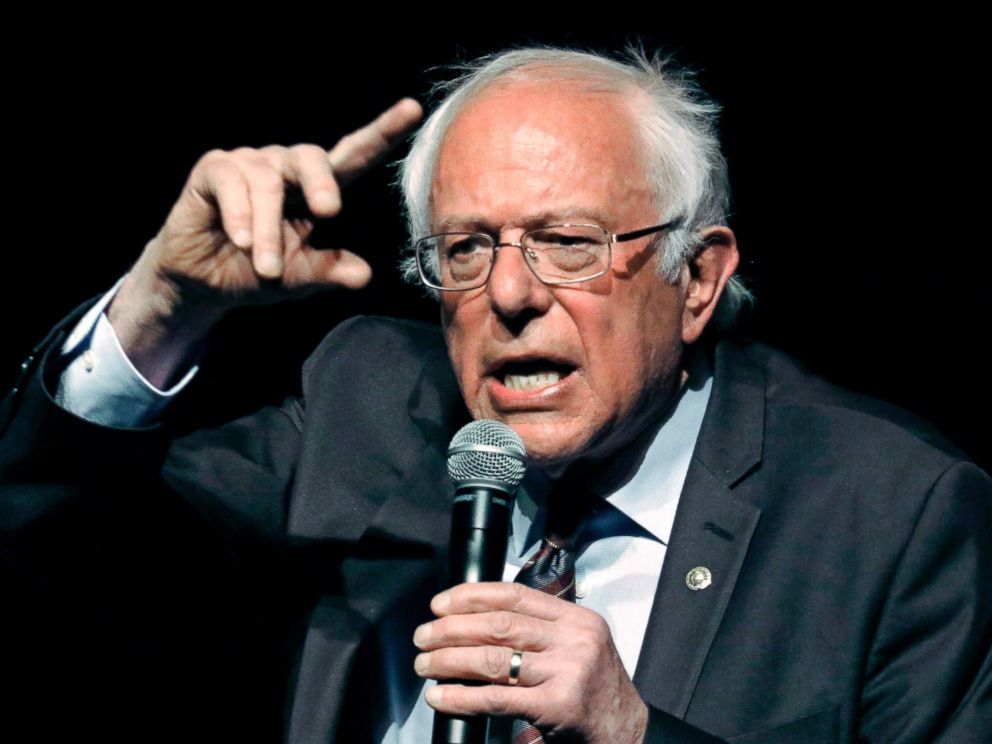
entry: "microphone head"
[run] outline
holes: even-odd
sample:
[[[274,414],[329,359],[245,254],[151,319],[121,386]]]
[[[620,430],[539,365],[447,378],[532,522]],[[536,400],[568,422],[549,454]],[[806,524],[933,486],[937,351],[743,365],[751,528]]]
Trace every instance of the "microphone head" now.
[[[475,485],[494,487],[512,494],[523,478],[526,468],[526,452],[522,439],[508,426],[495,420],[478,420],[465,425],[454,435],[449,446],[447,466],[449,475],[458,488]]]

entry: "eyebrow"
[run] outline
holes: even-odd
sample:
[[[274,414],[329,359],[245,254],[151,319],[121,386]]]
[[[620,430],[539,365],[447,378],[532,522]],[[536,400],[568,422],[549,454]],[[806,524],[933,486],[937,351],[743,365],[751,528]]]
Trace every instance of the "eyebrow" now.
[[[434,222],[434,229],[441,232],[448,231],[473,231],[495,233],[502,229],[510,227],[532,229],[546,225],[572,222],[591,223],[604,227],[609,220],[606,214],[599,210],[582,207],[577,207],[561,210],[548,210],[527,215],[500,227],[493,226],[490,219],[479,215],[470,214],[445,216]]]

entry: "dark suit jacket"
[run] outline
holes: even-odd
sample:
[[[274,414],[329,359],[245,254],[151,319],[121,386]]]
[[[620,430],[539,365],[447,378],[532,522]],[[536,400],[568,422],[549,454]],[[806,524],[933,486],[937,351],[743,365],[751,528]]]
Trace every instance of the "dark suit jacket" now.
[[[736,742],[978,741],[989,732],[992,679],[992,490],[987,476],[912,418],[894,409],[840,391],[809,376],[781,353],[724,340],[715,348],[713,392],[684,487],[634,682],[652,709],[649,741],[707,741],[704,731]],[[251,640],[277,629],[288,642],[267,659],[289,652],[284,728],[289,741],[366,740],[373,701],[383,699],[376,672],[383,623],[406,633],[427,617],[426,598],[439,588],[445,557],[452,489],[443,468],[450,435],[467,419],[438,330],[421,324],[360,318],[339,327],[318,348],[303,369],[303,397],[212,431],[200,432],[170,444],[167,427],[118,432],[83,422],[53,406],[43,372],[55,365],[29,360],[19,392],[6,401],[3,447],[5,572],[33,598],[73,591],[59,573],[94,575],[93,561],[113,576],[97,598],[112,597],[133,574],[163,576],[182,571],[165,604],[203,602],[224,638],[232,623],[250,627],[229,641],[237,657]],[[180,524],[183,551],[148,543],[141,524]],[[711,570],[713,584],[698,592],[687,587],[686,574],[699,565]],[[265,696],[257,691],[223,702],[235,717]],[[105,601],[126,614],[125,637],[134,632],[134,599]],[[40,358],[61,342],[58,331],[33,355]],[[168,488],[136,496],[135,489],[153,491],[159,466]],[[140,599],[151,617],[162,615],[154,600]],[[86,519],[87,548],[79,547],[80,519]],[[121,553],[139,565],[121,575]],[[192,643],[197,654],[209,654],[213,643]],[[225,565],[216,575],[203,556]]]

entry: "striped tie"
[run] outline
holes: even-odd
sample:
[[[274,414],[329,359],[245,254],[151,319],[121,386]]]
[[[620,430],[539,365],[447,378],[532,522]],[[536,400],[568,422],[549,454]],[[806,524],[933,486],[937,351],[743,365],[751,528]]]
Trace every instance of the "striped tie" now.
[[[529,558],[516,576],[515,581],[570,602],[576,602],[576,590],[574,538],[584,517],[589,515],[590,499],[581,488],[564,489],[560,487],[554,490],[549,498],[545,530],[545,535],[537,552]],[[517,719],[512,722],[511,744],[537,744],[544,741],[540,731],[526,720]]]

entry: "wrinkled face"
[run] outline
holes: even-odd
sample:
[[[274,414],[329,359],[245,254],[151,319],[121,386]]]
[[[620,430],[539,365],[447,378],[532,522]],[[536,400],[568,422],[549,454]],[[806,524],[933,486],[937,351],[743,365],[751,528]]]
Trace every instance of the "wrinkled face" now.
[[[604,457],[628,442],[667,409],[680,375],[685,280],[675,286],[658,276],[651,236],[614,245],[611,269],[605,276],[580,284],[551,287],[540,282],[527,266],[518,248],[500,249],[488,286],[471,291],[442,293],[442,321],[453,367],[469,410],[476,419],[492,418],[510,425],[523,439],[532,461],[554,469],[582,458]],[[503,241],[517,241],[524,231],[547,224],[565,222],[598,224],[614,234],[658,224],[659,213],[641,166],[641,148],[625,102],[614,93],[589,92],[573,82],[514,82],[489,89],[461,111],[447,132],[434,174],[431,195],[433,231],[484,231]]]

